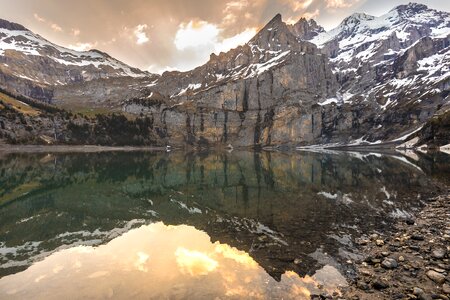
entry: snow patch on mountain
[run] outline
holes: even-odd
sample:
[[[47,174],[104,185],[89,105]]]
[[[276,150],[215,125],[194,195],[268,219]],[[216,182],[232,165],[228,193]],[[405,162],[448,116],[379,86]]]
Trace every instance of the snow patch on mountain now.
[[[59,64],[67,66],[74,66],[82,68],[88,66],[92,66],[99,69],[109,67],[116,71],[108,75],[115,77],[121,76],[140,77],[148,76],[146,73],[132,68],[125,64],[98,51],[93,50],[89,51],[76,51],[59,46],[48,41],[42,37],[28,30],[12,30],[4,28],[0,28],[0,56],[5,56],[7,51],[13,51],[21,53],[27,56],[38,56],[48,58]]]

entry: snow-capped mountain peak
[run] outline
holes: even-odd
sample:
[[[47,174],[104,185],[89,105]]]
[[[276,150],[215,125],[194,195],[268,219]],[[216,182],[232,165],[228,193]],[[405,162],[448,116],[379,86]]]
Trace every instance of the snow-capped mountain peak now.
[[[27,80],[37,83],[47,85],[61,85],[95,79],[101,78],[120,77],[143,77],[148,75],[147,73],[131,67],[121,62],[98,50],[82,51],[77,51],[62,47],[50,42],[39,35],[34,33],[21,25],[4,20],[0,20],[0,71],[13,77],[19,77],[23,80]],[[20,63],[16,62],[20,59]]]

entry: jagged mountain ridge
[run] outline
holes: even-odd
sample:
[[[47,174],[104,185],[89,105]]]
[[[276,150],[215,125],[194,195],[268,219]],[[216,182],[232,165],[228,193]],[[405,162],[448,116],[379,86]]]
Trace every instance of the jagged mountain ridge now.
[[[409,89],[414,85],[438,83],[450,75],[448,52],[448,48],[450,29],[450,14],[446,12],[439,12],[421,4],[410,3],[396,7],[386,14],[379,17],[358,13],[346,18],[339,26],[330,31],[320,33],[311,39],[303,38],[314,43],[330,56],[330,60],[336,73],[338,73],[342,86],[343,93],[347,92],[349,96],[357,94],[363,94],[372,99],[376,98],[379,91],[384,93],[384,87],[397,88],[405,87]],[[432,50],[435,55],[428,57],[426,52],[420,57],[405,59],[408,51],[413,46],[417,48],[424,44],[430,43],[430,39],[435,40],[436,44]],[[426,71],[414,80],[401,80],[414,73],[416,67],[420,67],[416,71]],[[404,70],[400,65],[407,60],[409,64]],[[372,84],[374,80],[378,81],[376,85]],[[391,99],[392,103],[398,99]],[[316,30],[313,26],[310,30]]]
[[[281,15],[277,15],[248,43],[226,53],[213,54],[206,64],[188,72],[167,72],[160,76],[148,74],[142,78],[118,77],[52,86],[51,102],[64,107],[70,107],[75,104],[88,107],[104,107],[152,117],[155,134],[161,139],[160,144],[224,145],[265,147],[282,145],[303,146],[314,144],[339,144],[380,143],[393,140],[419,128],[437,112],[448,107],[449,73],[449,46],[450,20],[449,13],[430,9],[423,5],[411,3],[397,7],[381,17],[355,14],[347,18],[336,28],[327,32],[314,21],[301,19],[296,24],[288,25],[283,22]]]
[[[270,87],[284,80],[277,73],[280,68],[284,73],[290,63],[298,66],[298,71],[286,71],[298,78],[306,73],[313,74],[314,80],[322,83],[321,87],[308,85],[306,93],[297,93],[285,86],[283,91],[290,90],[282,96],[269,93],[269,99],[265,99],[261,106],[261,92],[256,92],[246,98],[258,100],[258,106],[244,106],[248,109],[261,112],[267,122],[262,127],[254,120],[255,138],[253,143],[266,146],[274,144],[324,144],[337,143],[356,144],[364,142],[379,143],[395,139],[418,128],[440,108],[447,103],[449,79],[449,46],[450,20],[449,13],[432,10],[423,5],[411,3],[397,7],[379,18],[362,14],[355,14],[347,18],[336,28],[327,32],[315,22],[302,19],[295,25],[286,25],[279,14],[272,20],[247,44],[229,52],[211,56],[211,60],[203,66],[187,73],[167,73],[146,93],[152,98],[161,99],[161,93],[165,96],[162,111],[170,110],[172,118],[187,105],[194,112],[199,108],[212,107],[218,110],[219,119],[215,118],[213,123],[224,122],[225,117],[220,117],[224,109],[228,113],[247,111],[239,106],[239,99],[244,98],[248,90],[242,82],[250,76],[257,76],[257,87],[263,89],[267,83],[266,77],[271,76]],[[331,67],[335,77],[319,76],[307,66],[289,60],[295,43],[303,45],[309,50],[296,53],[302,55],[325,55],[331,58],[318,66],[326,68]],[[124,109],[129,112],[161,115],[152,105],[140,105],[125,103]],[[236,140],[239,146],[244,138],[250,144],[248,136],[243,135]],[[288,126],[290,131],[288,135],[281,126]],[[262,68],[264,72],[255,71],[254,65]],[[194,114],[189,119],[190,123],[198,115]],[[160,126],[171,129],[162,121]],[[273,126],[280,127],[272,134]],[[196,128],[194,120],[189,128]],[[173,85],[165,89],[168,81]],[[185,123],[178,121],[177,127]],[[317,109],[316,103],[323,107]],[[304,132],[313,133],[305,136]]]

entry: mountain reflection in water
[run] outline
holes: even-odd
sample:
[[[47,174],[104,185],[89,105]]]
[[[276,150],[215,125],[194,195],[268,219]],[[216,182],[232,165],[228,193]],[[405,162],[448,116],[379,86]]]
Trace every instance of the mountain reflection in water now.
[[[310,292],[318,292],[317,284],[325,285],[328,292],[333,293],[339,285],[345,285],[346,281],[334,267],[327,266],[320,270],[313,276],[300,277],[295,273],[289,271],[282,275],[280,282],[276,282],[245,252],[218,242],[212,243],[207,234],[189,226],[166,226],[160,222],[135,229],[113,240],[107,244],[96,248],[80,246],[55,253],[21,273],[7,277],[0,281],[0,298],[22,299],[39,298],[43,299],[88,298],[108,298],[125,299],[129,298],[148,299],[212,299],[219,297],[246,299],[252,298],[257,299],[290,298],[309,299]]]
[[[166,232],[190,231],[204,237],[206,248],[177,247],[166,253],[162,242],[165,234],[152,234],[147,238],[162,241],[152,243],[149,249],[126,253],[114,259],[117,263],[131,256],[145,261],[150,249],[154,257],[177,253],[182,257],[191,257],[208,262],[203,270],[209,278],[218,272],[218,266],[229,265],[223,262],[225,253],[215,253],[216,245],[226,247],[255,263],[255,277],[264,279],[269,287],[261,288],[264,295],[272,297],[276,291],[285,289],[293,279],[305,284],[305,280],[324,268],[326,273],[332,269],[351,276],[353,271],[347,261],[356,259],[353,242],[354,238],[374,230],[387,231],[395,220],[407,217],[421,208],[424,199],[440,191],[434,180],[439,179],[449,182],[449,156],[442,154],[428,155],[417,153],[411,158],[370,153],[310,152],[293,153],[247,152],[235,151],[231,153],[139,153],[11,154],[0,156],[0,278],[1,285],[18,276],[28,276],[36,267],[47,263],[82,249],[90,251],[85,257],[92,269],[90,274],[101,275],[101,266],[96,264],[105,249],[124,239],[140,241],[133,229],[140,228],[137,232],[158,228]],[[182,280],[186,291],[194,292],[187,281],[191,276],[189,267],[184,268],[171,264],[175,269],[160,266],[149,285],[184,269],[186,278]],[[244,263],[224,278],[236,277],[243,281],[249,265]],[[164,227],[160,224],[143,227],[157,222],[180,227]],[[205,283],[205,285],[221,295],[223,291]],[[9,285],[3,289],[11,291],[15,288]],[[98,248],[78,248],[82,246],[94,247],[104,245]],[[245,292],[261,290],[256,287]],[[295,283],[299,287],[311,287]]]

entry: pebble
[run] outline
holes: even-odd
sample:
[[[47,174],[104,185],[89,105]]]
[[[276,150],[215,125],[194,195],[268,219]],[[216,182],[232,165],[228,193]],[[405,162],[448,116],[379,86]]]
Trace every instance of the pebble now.
[[[424,236],[422,235],[417,234],[413,234],[411,237],[412,240],[421,241],[425,240],[424,239]]]
[[[398,264],[396,260],[392,258],[385,258],[381,264],[383,268],[388,269],[394,269],[398,267]]]
[[[377,234],[371,234],[370,237],[371,240],[375,240],[378,239],[379,235]]]
[[[433,270],[431,270],[426,273],[426,274],[430,279],[439,284],[441,284],[445,282],[445,276]]]
[[[405,220],[405,223],[408,225],[414,225],[415,223],[415,221],[416,220],[412,219],[409,218]]]
[[[415,245],[410,245],[409,247],[411,250],[418,251],[420,250],[420,247]]]
[[[367,244],[364,248],[364,261],[358,260],[357,273],[360,277],[355,277],[354,287],[362,299],[417,299],[428,300],[437,299],[450,300],[450,244],[446,241],[450,241],[450,231],[448,213],[450,205],[450,194],[429,207],[417,216],[418,220],[412,219],[396,225],[397,233],[390,237],[379,234],[374,234],[362,237],[360,241],[365,240],[361,244]],[[351,292],[346,299],[351,300],[355,292]]]
[[[381,280],[375,280],[372,284],[373,288],[379,290],[385,289],[389,287],[389,284],[388,283]]]
[[[432,251],[432,257],[436,258],[437,259],[443,259],[445,257],[446,253],[445,249],[439,248]]]
[[[424,292],[421,288],[415,287],[413,289],[413,294],[417,296],[423,294]]]
[[[360,274],[367,276],[370,276],[371,274],[370,270],[364,268],[360,268],[362,269],[359,269]]]
[[[366,291],[370,289],[369,285],[366,283],[362,281],[360,281],[357,283],[357,287],[362,290]]]
[[[439,268],[434,267],[431,269],[439,273],[444,273],[445,271],[446,270],[442,269]]]
[[[450,296],[450,285],[446,284],[445,283],[442,287],[442,291],[446,294],[449,294]]]

